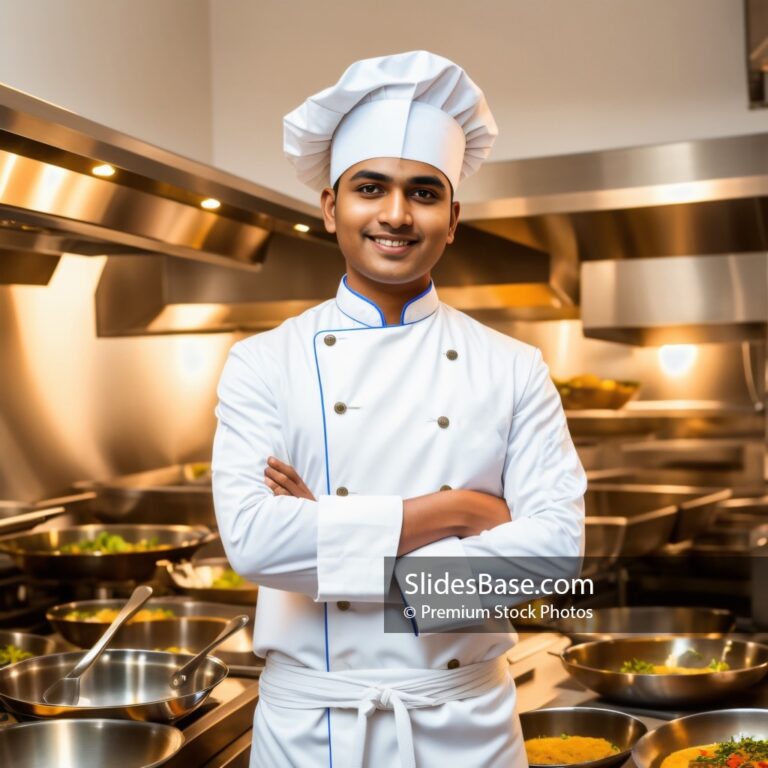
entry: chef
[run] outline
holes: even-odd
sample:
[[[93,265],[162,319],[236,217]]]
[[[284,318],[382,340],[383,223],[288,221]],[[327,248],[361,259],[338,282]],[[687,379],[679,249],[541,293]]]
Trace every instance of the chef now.
[[[513,631],[450,635],[402,618],[406,632],[385,632],[383,617],[402,588],[388,563],[418,555],[445,557],[458,564],[479,557],[578,556],[582,551],[585,477],[571,441],[559,398],[538,349],[492,330],[440,302],[430,272],[454,237],[461,207],[454,198],[460,181],[479,167],[498,132],[482,92],[457,64],[423,50],[354,62],[335,85],[314,95],[284,119],[285,150],[302,180],[319,192],[326,230],[335,233],[347,267],[335,298],[233,346],[220,379],[213,457],[213,485],[217,520],[228,558],[237,572],[261,585],[254,634],[255,653],[266,658],[255,719],[251,767],[302,766],[520,768],[527,765],[505,654],[517,640]]]

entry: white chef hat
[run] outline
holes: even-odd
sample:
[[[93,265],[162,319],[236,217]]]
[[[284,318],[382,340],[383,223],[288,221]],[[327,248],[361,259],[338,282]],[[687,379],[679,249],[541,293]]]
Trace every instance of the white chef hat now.
[[[441,170],[456,190],[459,181],[475,172],[489,153],[498,130],[483,93],[462,68],[449,60],[426,51],[413,51],[358,61],[347,69],[336,84],[312,96],[284,118],[284,152],[296,167],[299,179],[317,191],[334,184],[346,169],[359,162],[376,157],[395,157],[424,162]]]

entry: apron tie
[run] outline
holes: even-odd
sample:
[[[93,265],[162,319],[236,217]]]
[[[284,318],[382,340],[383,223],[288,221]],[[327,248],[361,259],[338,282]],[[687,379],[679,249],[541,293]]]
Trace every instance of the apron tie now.
[[[504,656],[452,670],[403,670],[402,682],[385,684],[370,682],[377,677],[377,670],[361,671],[360,675],[368,674],[367,679],[348,674],[327,672],[291,664],[276,660],[270,655],[260,679],[260,696],[268,705],[297,709],[336,708],[358,710],[349,767],[363,768],[368,719],[377,710],[391,710],[394,714],[396,737],[401,768],[416,768],[415,753],[409,709],[439,706],[449,701],[469,698],[483,694],[505,681],[508,674],[508,664]]]

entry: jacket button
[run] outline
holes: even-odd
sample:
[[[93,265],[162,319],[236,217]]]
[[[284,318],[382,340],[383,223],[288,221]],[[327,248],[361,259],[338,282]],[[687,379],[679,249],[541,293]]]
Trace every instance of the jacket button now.
[[[447,416],[441,416],[437,419],[437,423],[440,428],[444,429],[448,428],[450,422]]]
[[[336,495],[342,497],[347,497],[349,492],[347,488],[343,486],[336,488]]]
[[[350,602],[345,600],[342,600],[337,602],[337,608],[341,611],[347,611],[351,606]],[[457,664],[458,666],[458,661]]]
[[[346,412],[347,408],[347,406],[342,402],[337,402],[334,406],[334,410],[336,414],[342,415]]]
[[[336,339],[335,335],[331,334],[329,334],[324,337],[324,342],[328,347],[332,346],[336,343]]]
[[[448,491],[452,490],[452,487],[450,485],[446,484],[442,485],[441,485],[439,490],[442,491]]]
[[[446,353],[448,360],[453,361],[457,359],[458,358],[458,354],[457,350],[449,349]]]
[[[448,669],[455,669],[459,667],[460,663],[458,659],[452,659],[448,661],[447,666]]]

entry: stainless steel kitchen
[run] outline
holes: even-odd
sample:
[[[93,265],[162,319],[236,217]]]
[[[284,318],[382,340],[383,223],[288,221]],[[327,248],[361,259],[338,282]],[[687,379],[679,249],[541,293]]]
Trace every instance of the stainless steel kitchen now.
[[[568,766],[572,768],[768,768],[768,0],[490,0],[473,8],[459,0],[367,4],[226,0],[0,1],[0,714],[1,768],[280,768],[284,766]],[[480,612],[468,621],[471,590],[443,611],[411,598],[404,573],[468,575],[463,586],[508,562],[515,574],[553,557],[557,574],[591,590],[505,595],[501,623]]]

